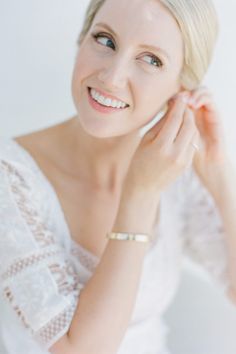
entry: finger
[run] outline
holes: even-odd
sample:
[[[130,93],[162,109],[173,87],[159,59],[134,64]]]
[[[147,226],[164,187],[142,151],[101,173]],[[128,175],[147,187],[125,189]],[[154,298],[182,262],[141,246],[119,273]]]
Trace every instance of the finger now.
[[[197,145],[199,148],[200,150],[201,146],[201,142],[200,133],[198,129],[195,131],[194,139],[193,137],[193,143]]]
[[[189,145],[192,140],[194,134],[195,136],[197,129],[197,127],[196,127],[194,115],[191,109],[187,108],[184,113],[183,123],[174,142],[175,148],[179,153],[182,151],[186,151],[186,150],[189,146]]]
[[[167,112],[152,128],[148,131],[145,137],[149,142],[154,140],[157,136],[159,132],[165,123],[165,122],[167,118]],[[171,98],[167,103],[168,106],[168,110],[170,110],[174,104],[175,100],[175,99]]]
[[[195,99],[196,98],[200,95],[203,94],[212,95],[209,89],[205,86],[200,86],[202,87],[199,87],[195,89],[190,92],[191,93],[190,97]]]
[[[188,103],[190,104],[188,105],[194,106],[194,104],[198,101],[200,97],[205,97],[209,99],[213,100],[213,96],[212,95],[209,91],[210,90],[208,90],[204,88],[205,89],[200,89],[192,93],[190,97]]]
[[[202,147],[202,145],[200,137],[199,131],[195,131],[195,133],[193,137],[191,142],[190,143],[191,147],[195,150],[195,152],[200,150]]]
[[[177,135],[181,125],[183,121],[183,117],[185,110],[187,106],[187,102],[185,100],[184,95],[179,95],[170,108],[166,114],[165,124],[163,126],[158,135],[158,139],[157,140],[158,144],[163,145],[161,146],[172,144],[174,141]]]
[[[208,96],[202,95],[197,98],[194,103],[191,104],[192,107],[196,110],[203,106],[205,106],[206,109],[211,111],[216,110],[216,107],[213,101],[212,102],[212,98]]]
[[[192,145],[194,144],[198,145],[200,149],[199,135],[198,132],[194,132],[196,133],[192,136],[192,138],[189,142],[189,144],[187,148],[186,147],[185,156],[185,161],[187,161],[187,167],[190,167],[192,165],[194,157],[197,151],[195,147]]]
[[[165,117],[163,117],[146,133],[147,134],[143,137],[150,142],[151,142],[156,139],[157,136],[162,127],[165,123]]]

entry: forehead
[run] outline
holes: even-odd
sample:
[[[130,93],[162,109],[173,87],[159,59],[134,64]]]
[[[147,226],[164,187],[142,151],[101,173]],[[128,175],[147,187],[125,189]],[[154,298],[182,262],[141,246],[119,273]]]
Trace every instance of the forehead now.
[[[104,22],[110,26],[119,36],[128,41],[132,41],[132,44],[139,43],[145,44],[146,43],[159,46],[166,50],[171,55],[175,55],[177,51],[183,53],[183,42],[182,35],[176,20],[175,19],[167,8],[157,0],[107,0],[95,17],[94,24],[100,22]]]

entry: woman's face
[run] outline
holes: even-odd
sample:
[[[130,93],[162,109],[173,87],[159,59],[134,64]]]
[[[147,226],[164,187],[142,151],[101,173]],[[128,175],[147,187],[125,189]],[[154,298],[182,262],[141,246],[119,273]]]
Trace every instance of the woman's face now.
[[[112,137],[132,133],[138,130],[153,119],[167,101],[180,89],[179,78],[183,63],[184,55],[184,46],[182,36],[177,23],[168,10],[157,0],[107,0],[96,15],[91,27],[78,51],[75,64],[72,81],[72,95],[78,114],[79,119],[84,128],[89,134],[99,137]],[[90,103],[88,88],[92,87],[97,91],[101,90],[107,94],[113,96],[129,105],[127,108],[119,108],[105,113],[98,110]]]

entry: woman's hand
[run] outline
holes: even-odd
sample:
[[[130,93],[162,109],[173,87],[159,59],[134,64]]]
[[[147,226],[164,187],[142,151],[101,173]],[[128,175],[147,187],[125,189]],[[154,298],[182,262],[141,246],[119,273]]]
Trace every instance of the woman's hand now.
[[[200,134],[198,144],[200,149],[196,153],[193,160],[193,166],[196,172],[204,184],[212,193],[217,192],[213,189],[218,187],[213,185],[217,183],[216,178],[218,173],[224,173],[224,169],[228,166],[228,158],[226,150],[224,131],[221,119],[220,114],[213,99],[212,95],[206,87],[199,87],[199,88],[190,92],[190,99],[188,103],[194,112],[196,125]]]
[[[198,143],[198,131],[194,120],[194,116],[192,111],[184,100],[184,96],[189,93],[185,92],[178,95],[176,99],[169,102],[169,109],[162,119],[147,132],[142,139],[132,158],[125,182],[125,189],[141,193],[154,192],[160,193],[188,167],[192,164],[193,157],[196,151],[192,143]]]

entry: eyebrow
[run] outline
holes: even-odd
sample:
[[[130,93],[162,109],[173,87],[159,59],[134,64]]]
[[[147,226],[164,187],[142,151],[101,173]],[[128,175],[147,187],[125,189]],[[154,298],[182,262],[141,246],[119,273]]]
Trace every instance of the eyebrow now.
[[[161,52],[165,57],[167,57],[170,62],[170,57],[169,55],[163,48],[154,46],[155,45],[150,45],[144,44],[139,46],[142,48],[147,49],[151,49],[155,51]],[[109,31],[115,36],[117,36],[117,35],[111,27],[105,23],[100,23],[102,22],[95,24],[95,26],[101,26],[105,28]]]

